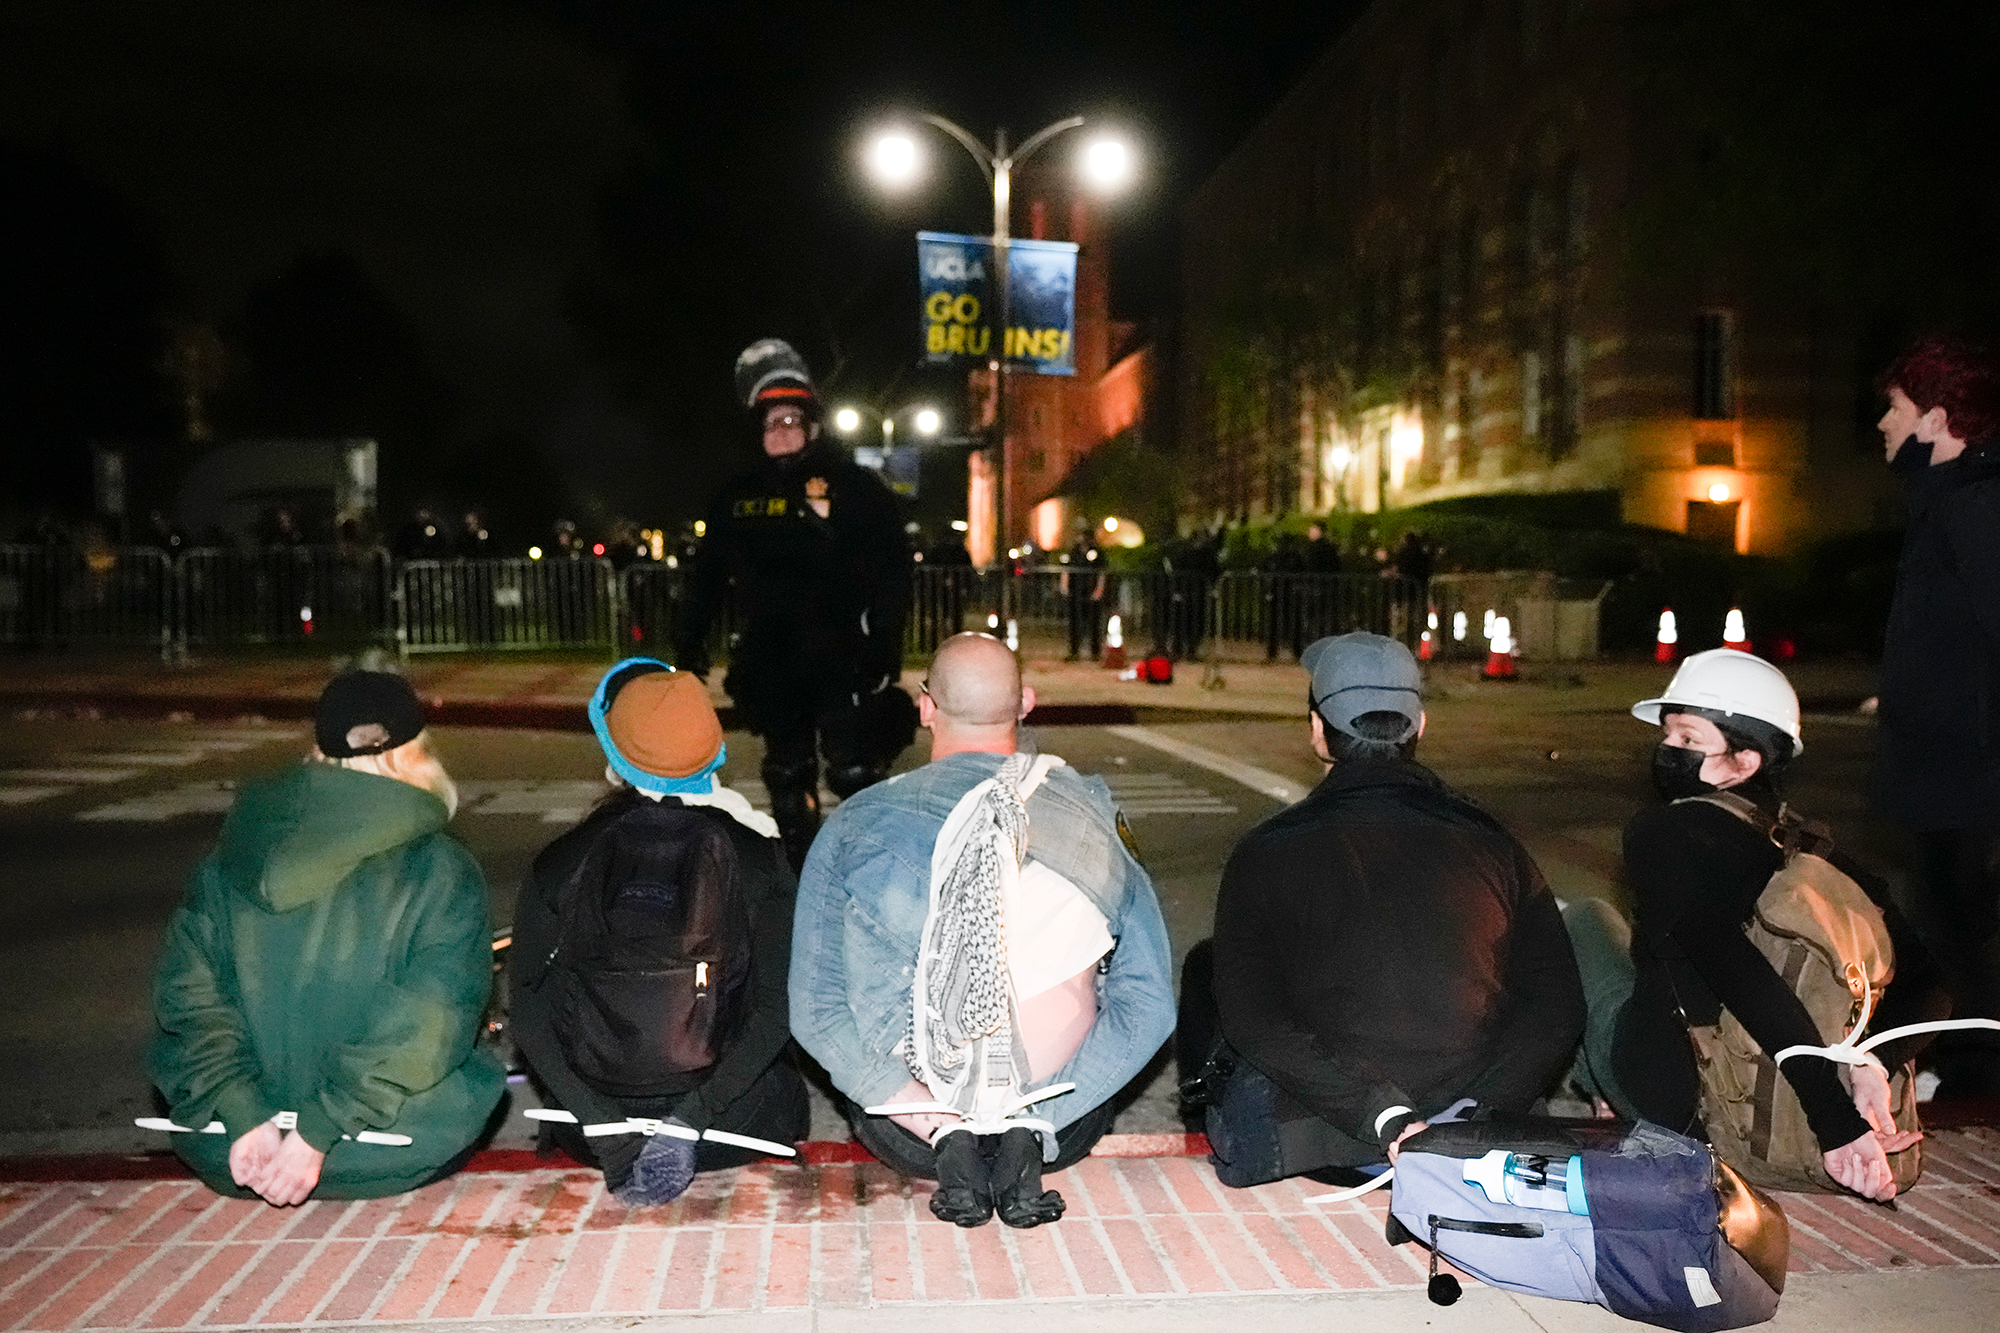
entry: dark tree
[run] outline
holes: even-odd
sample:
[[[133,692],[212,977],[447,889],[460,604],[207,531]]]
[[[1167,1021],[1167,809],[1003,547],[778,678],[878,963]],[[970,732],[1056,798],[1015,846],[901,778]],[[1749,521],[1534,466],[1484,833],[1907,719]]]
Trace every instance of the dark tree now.
[[[59,156],[0,143],[0,194],[7,198],[10,242],[0,250],[0,397],[6,417],[0,432],[0,470],[10,502],[25,509],[54,508],[71,513],[87,512],[91,500],[88,442],[94,438],[159,438],[173,433],[176,418],[161,370],[173,284],[150,219]]]

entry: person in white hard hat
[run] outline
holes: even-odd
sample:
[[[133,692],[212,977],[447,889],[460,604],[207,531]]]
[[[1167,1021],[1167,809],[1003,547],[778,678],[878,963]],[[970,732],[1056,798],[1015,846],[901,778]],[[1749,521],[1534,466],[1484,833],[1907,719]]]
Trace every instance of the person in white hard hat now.
[[[1803,750],[1797,695],[1779,668],[1745,652],[1719,648],[1686,659],[1663,695],[1634,704],[1632,715],[1661,729],[1651,774],[1664,803],[1640,809],[1623,830],[1625,880],[1637,914],[1630,927],[1601,899],[1578,899],[1564,912],[1584,977],[1590,1013],[1584,1048],[1588,1082],[1620,1112],[1686,1132],[1698,1122],[1700,1086],[1686,1024],[1713,1024],[1726,1007],[1766,1052],[1825,1041],[1799,998],[1742,930],[1784,856],[1767,831],[1779,818],[1796,819],[1779,797],[1778,776]],[[1830,1177],[1866,1197],[1885,1201],[1896,1192],[1886,1154],[1910,1147],[1917,1134],[1895,1132],[1888,1079],[1880,1068],[1854,1067],[1851,1093],[1829,1060],[1794,1059],[1780,1067],[1801,1102]],[[1883,909],[1897,953],[1897,981],[1873,1012],[1871,1031],[1948,1015],[1949,1003],[1928,956],[1904,926],[1881,879],[1831,848],[1828,857]],[[1762,813],[1764,827],[1698,797],[1726,791],[1742,797]],[[1875,1052],[1891,1070],[1913,1058],[1924,1036],[1886,1044]]]

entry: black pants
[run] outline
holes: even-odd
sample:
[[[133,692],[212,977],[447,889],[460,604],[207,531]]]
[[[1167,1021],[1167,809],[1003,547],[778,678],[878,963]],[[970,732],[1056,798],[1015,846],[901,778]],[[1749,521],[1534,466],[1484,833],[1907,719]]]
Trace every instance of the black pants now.
[[[1914,924],[1939,963],[1956,1002],[1956,1013],[1964,1017],[2000,1017],[2000,829],[1990,824],[1973,828],[1919,831],[1913,909]],[[1945,1034],[1936,1041],[1934,1064],[1946,1093],[1984,1095],[2000,1092],[2000,1041],[1985,1033]]]
[[[935,1150],[920,1137],[885,1117],[869,1116],[858,1105],[843,1095],[836,1094],[836,1102],[856,1138],[879,1161],[906,1177],[936,1180]],[[1082,1160],[1110,1128],[1115,1116],[1115,1105],[1107,1101],[1056,1132],[1057,1157],[1042,1168],[1046,1174],[1064,1170]]]
[[[1072,658],[1081,656],[1081,645],[1087,641],[1090,659],[1094,660],[1100,655],[1103,618],[1101,614],[1103,601],[1092,598],[1087,591],[1082,593],[1072,590],[1068,595],[1068,652]]]
[[[789,1058],[780,1058],[709,1127],[789,1145],[802,1141],[808,1135],[810,1115],[805,1084]],[[696,1171],[703,1172],[776,1159],[758,1150],[703,1140],[697,1146]],[[578,1162],[601,1169],[602,1165],[580,1125],[540,1121],[550,1140]],[[620,1105],[627,1115],[639,1117],[666,1117],[676,1099],[620,1098]]]

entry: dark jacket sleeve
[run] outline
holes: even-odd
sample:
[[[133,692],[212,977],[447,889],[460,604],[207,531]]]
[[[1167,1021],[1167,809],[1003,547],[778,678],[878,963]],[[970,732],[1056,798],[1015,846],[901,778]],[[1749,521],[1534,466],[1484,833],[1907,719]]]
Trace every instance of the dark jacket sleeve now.
[[[778,839],[765,838],[739,826],[732,826],[751,923],[750,1011],[741,1031],[701,1085],[677,1102],[673,1115],[697,1130],[707,1128],[752,1087],[783,1053],[791,1035],[787,985],[797,884]]]
[[[283,1109],[261,1088],[262,1069],[249,1037],[225,962],[226,945],[217,939],[219,925],[211,909],[213,896],[221,891],[206,861],[194,873],[186,896],[171,918],[153,984],[155,1031],[147,1053],[148,1074],[165,1098],[176,1122],[199,1132],[212,1118],[223,1121],[231,1142]]]
[[[1568,1068],[1585,1024],[1585,1005],[1580,975],[1561,914],[1534,859],[1517,844],[1515,858],[1519,898],[1511,929],[1505,986],[1506,1006],[1490,1045],[1496,1053],[1494,1061],[1464,1092],[1484,1107],[1525,1111]]]
[[[1753,904],[1768,880],[1771,866],[1751,853],[1769,845],[1738,818],[1713,805],[1691,804],[1642,810],[1625,828],[1624,861],[1628,886],[1641,902],[1652,944],[1679,953],[1766,1053],[1792,1046],[1824,1044],[1808,1011],[1742,929]],[[1799,1058],[1786,1061],[1782,1071],[1800,1099],[1810,1126],[1824,1151],[1849,1143],[1869,1130],[1829,1061]]]
[[[1274,911],[1268,886],[1285,881],[1254,842],[1240,845],[1226,865],[1217,902],[1214,965],[1215,996],[1223,1034],[1240,1055],[1316,1115],[1353,1138],[1368,1143],[1388,1142],[1412,1117],[1406,1112],[1376,1123],[1391,1108],[1414,1106],[1411,1097],[1381,1069],[1347,1051],[1329,1048],[1295,1018],[1287,1001],[1284,944],[1295,937],[1295,927]],[[1319,888],[1324,897],[1344,899],[1349,888],[1329,878]]]
[[[1971,610],[1985,640],[1983,658],[1990,661],[1993,653],[2000,648],[2000,481],[1989,478],[1960,489],[1946,509],[1945,526],[1948,549]]]

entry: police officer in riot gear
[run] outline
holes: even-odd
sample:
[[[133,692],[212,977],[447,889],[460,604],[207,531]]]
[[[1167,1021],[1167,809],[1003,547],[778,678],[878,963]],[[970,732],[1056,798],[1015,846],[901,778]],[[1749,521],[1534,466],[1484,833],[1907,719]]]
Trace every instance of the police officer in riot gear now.
[[[879,478],[820,437],[820,404],[803,359],[780,339],[764,339],[745,350],[736,363],[736,390],[761,432],[763,459],[722,488],[712,503],[678,647],[682,668],[706,674],[708,635],[734,581],[740,618],[725,687],[749,730],[766,741],[762,773],[788,854],[799,867],[818,827],[820,758],[824,751],[828,786],[842,799],[880,779],[915,731],[915,706],[899,685],[903,634],[911,598],[910,560],[893,496]]]

